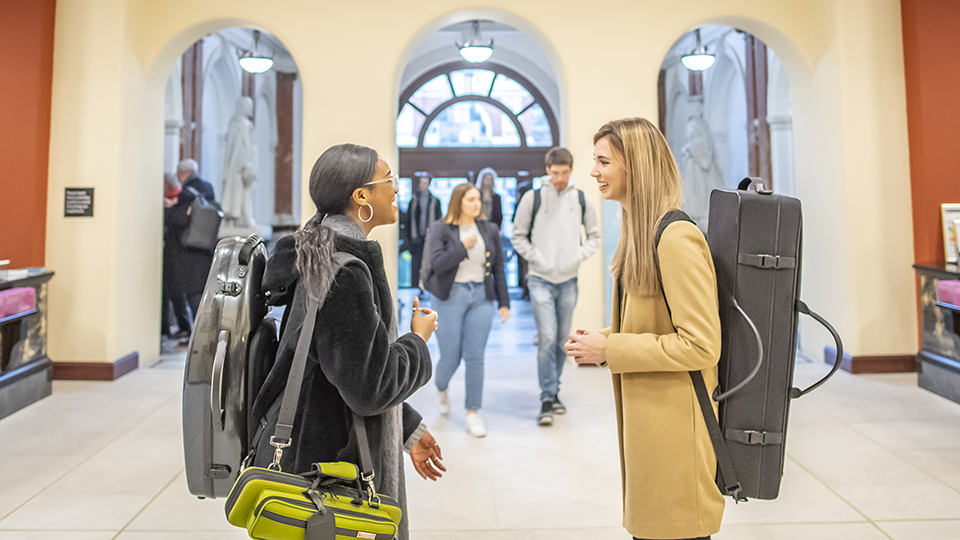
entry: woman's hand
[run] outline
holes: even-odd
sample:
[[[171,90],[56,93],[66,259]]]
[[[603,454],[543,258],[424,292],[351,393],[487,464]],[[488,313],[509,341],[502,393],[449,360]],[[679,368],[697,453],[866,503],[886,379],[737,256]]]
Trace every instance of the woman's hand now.
[[[410,451],[410,456],[416,470],[424,480],[429,479],[435,481],[443,475],[440,471],[446,472],[446,469],[442,462],[442,455],[439,446],[434,438],[428,431],[424,431],[423,435]]]
[[[467,250],[471,249],[477,244],[478,238],[476,234],[471,234],[471,235],[463,239],[462,242],[464,246]]]
[[[606,362],[605,348],[607,339],[604,335],[594,331],[577,330],[576,333],[569,335],[569,341],[563,346],[569,356],[572,356],[578,364],[588,364],[601,365]]]
[[[500,307],[499,310],[499,317],[502,325],[504,323],[508,320],[510,313],[510,311],[508,307]]]
[[[411,320],[411,331],[421,337],[425,343],[428,342],[433,333],[438,327],[438,314],[433,310],[426,308],[420,308],[419,297],[414,297],[413,302],[413,314]]]

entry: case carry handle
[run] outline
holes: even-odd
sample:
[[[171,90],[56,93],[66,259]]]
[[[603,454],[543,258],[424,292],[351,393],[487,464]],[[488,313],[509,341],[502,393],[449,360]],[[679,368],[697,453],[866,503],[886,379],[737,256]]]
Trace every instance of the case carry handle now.
[[[727,399],[747,385],[758,373],[763,362],[764,354],[764,349],[762,339],[756,326],[752,320],[739,305],[734,296],[728,293],[726,296],[728,300],[742,317],[746,320],[755,338],[757,346],[757,361],[751,373],[738,384],[725,392],[719,394],[719,385],[714,392],[713,399],[717,402]]]
[[[748,188],[752,185],[755,189],[756,193],[763,195],[769,195],[774,194],[772,190],[766,188],[762,179],[758,177],[745,177],[740,183],[737,190],[748,191]]]
[[[829,373],[821,379],[804,390],[795,387],[791,389],[790,395],[791,399],[795,399],[805,395],[823,384],[837,372],[840,368],[843,356],[843,346],[841,338],[837,331],[823,317],[809,309],[805,303],[798,299],[796,305],[796,310],[800,313],[810,316],[829,331],[832,335],[835,341],[837,354],[835,363]]]
[[[223,386],[223,379],[225,360],[229,343],[230,335],[228,331],[222,330],[219,334],[218,342],[212,367],[210,397],[210,408],[213,419],[213,424],[221,429],[224,429]]]

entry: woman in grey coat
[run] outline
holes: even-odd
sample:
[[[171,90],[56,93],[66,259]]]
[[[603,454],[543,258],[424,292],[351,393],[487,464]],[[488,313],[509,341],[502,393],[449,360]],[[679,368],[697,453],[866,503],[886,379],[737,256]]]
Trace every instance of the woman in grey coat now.
[[[419,475],[435,480],[445,471],[439,446],[421,421],[422,417],[404,401],[431,379],[432,365],[426,343],[437,326],[437,315],[429,309],[420,310],[416,299],[410,333],[398,338],[395,312],[379,244],[366,238],[375,226],[396,223],[397,178],[373,149],[355,145],[339,145],[324,151],[311,172],[310,194],[319,211],[298,234],[280,240],[267,266],[263,288],[272,295],[293,293],[282,329],[277,359],[255,401],[252,417],[262,418],[263,434],[274,432],[282,394],[305,317],[307,294],[323,288],[324,280],[334,279],[317,319],[294,424],[291,446],[282,453],[281,469],[299,474],[309,470],[313,462],[358,461],[357,441],[351,424],[353,411],[364,417],[371,450],[377,491],[396,498],[403,511],[399,539],[408,538],[402,451],[407,450]],[[354,265],[347,265],[333,277],[333,256],[338,250],[357,257],[369,268],[370,276]],[[254,462],[257,466],[267,466],[274,455],[267,436],[260,439]]]

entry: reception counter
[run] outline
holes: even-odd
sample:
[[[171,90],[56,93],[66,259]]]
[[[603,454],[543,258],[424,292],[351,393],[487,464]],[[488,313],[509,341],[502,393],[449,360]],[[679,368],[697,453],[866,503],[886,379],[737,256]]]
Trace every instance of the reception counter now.
[[[960,304],[960,298],[941,298],[952,283],[943,283],[938,286],[938,282],[955,282],[960,287],[960,268],[955,264],[931,263],[913,265],[919,275],[921,286],[920,302],[922,323],[921,349],[917,355],[917,366],[919,386],[960,404]]]
[[[5,417],[51,394],[52,364],[47,355],[47,286],[54,273],[40,268],[28,270],[25,276],[19,276],[15,279],[0,279],[0,291],[15,288],[34,288],[36,296],[35,309],[0,318],[0,419]]]

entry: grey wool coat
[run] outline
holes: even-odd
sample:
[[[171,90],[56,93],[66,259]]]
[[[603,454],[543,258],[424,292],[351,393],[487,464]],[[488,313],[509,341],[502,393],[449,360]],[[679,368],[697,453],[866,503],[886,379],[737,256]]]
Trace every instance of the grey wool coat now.
[[[419,336],[411,333],[397,338],[395,312],[379,244],[366,239],[358,225],[345,216],[329,216],[322,223],[336,232],[336,249],[361,259],[370,270],[372,282],[362,270],[348,265],[338,273],[318,316],[297,410],[291,447],[285,450],[281,464],[284,471],[298,473],[308,471],[314,462],[348,461],[358,463],[357,440],[352,428],[352,411],[364,417],[371,449],[377,491],[396,498],[403,512],[399,538],[408,539],[403,453],[419,439],[425,429],[420,415],[404,401],[430,380],[432,365],[427,346]],[[275,431],[280,401],[305,316],[306,296],[304,288],[297,286],[293,237],[279,240],[274,254],[268,262],[264,283],[266,289],[294,290],[281,338],[277,359],[254,403],[253,416],[262,419],[265,436],[260,437],[254,462],[258,466],[268,466],[273,454],[268,437]]]

